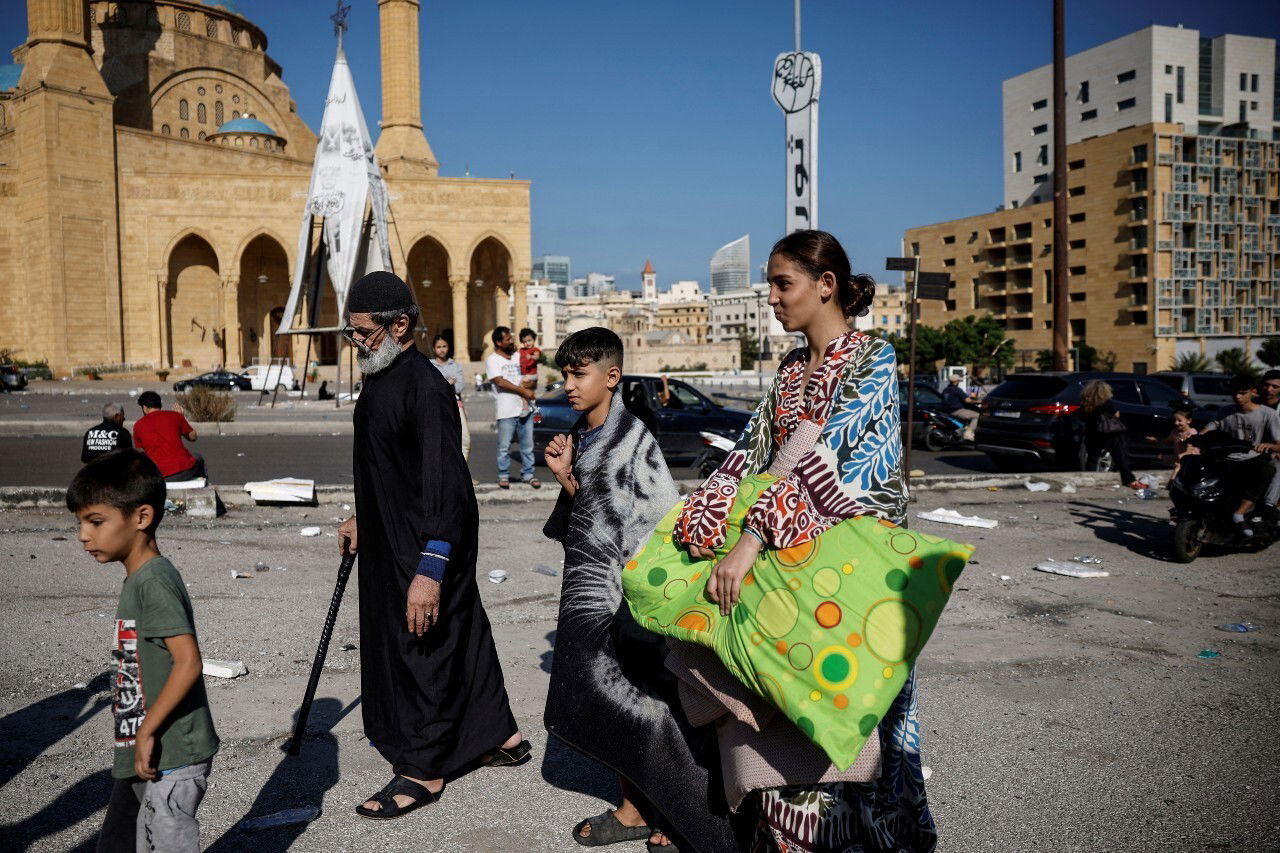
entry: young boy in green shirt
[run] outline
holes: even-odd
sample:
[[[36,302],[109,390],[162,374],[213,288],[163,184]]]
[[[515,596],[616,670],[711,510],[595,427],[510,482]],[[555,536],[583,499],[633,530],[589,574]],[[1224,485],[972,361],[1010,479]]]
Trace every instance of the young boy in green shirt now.
[[[180,574],[159,552],[154,535],[164,513],[166,486],[158,468],[143,452],[117,449],[89,463],[75,477],[66,494],[67,507],[79,519],[79,540],[98,563],[121,562],[126,570],[116,617],[113,657],[117,665],[113,701],[115,739],[114,786],[97,846],[98,851],[200,851],[199,828],[196,812],[206,790],[211,761],[219,746],[202,678],[202,662],[195,631],[191,602]]]

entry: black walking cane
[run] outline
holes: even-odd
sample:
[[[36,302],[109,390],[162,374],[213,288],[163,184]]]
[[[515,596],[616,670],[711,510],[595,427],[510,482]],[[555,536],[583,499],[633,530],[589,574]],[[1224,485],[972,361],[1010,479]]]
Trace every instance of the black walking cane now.
[[[338,615],[345,588],[354,564],[355,555],[344,550],[332,598],[320,638],[308,683],[298,714],[292,739],[287,749],[287,754],[295,756],[299,754],[310,711],[327,654],[332,632]]]

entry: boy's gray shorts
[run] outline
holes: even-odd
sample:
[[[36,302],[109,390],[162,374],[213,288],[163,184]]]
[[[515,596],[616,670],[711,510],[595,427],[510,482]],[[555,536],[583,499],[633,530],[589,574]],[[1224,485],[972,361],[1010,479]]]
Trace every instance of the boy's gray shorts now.
[[[211,760],[174,770],[153,782],[116,779],[96,849],[100,853],[149,853],[156,851],[179,853],[200,851],[200,829],[196,813],[206,791]]]

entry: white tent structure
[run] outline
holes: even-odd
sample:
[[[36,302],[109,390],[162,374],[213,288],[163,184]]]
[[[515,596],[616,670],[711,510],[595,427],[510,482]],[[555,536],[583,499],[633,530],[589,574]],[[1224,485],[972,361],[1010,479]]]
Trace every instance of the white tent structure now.
[[[374,148],[358,99],[348,63],[342,48],[340,24],[338,49],[325,107],[306,204],[298,239],[298,261],[278,334],[308,334],[338,331],[338,327],[320,329],[315,327],[323,271],[327,271],[337,305],[340,327],[350,284],[367,272],[392,269],[388,229],[389,213],[388,194],[374,152]],[[307,322],[299,324],[300,300],[304,283],[310,279]],[[310,263],[315,219],[321,219],[320,246],[314,263]]]

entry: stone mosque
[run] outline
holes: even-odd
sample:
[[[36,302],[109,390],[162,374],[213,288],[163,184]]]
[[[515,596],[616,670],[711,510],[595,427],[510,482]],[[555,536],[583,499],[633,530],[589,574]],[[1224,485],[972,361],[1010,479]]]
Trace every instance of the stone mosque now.
[[[298,114],[279,67],[267,53],[268,37],[236,3],[219,0],[27,0],[28,41],[12,50],[13,65],[0,65],[0,305],[0,345],[27,361],[46,360],[58,376],[86,366],[209,369],[283,358],[301,367],[307,341],[301,336],[275,336],[298,258],[297,238],[318,138]],[[391,196],[393,269],[411,282],[424,319],[423,349],[438,331],[455,340],[459,362],[480,360],[494,325],[525,326],[530,266],[530,187],[528,181],[443,177],[422,128],[419,68],[419,0],[379,0],[382,110],[376,153]],[[311,358],[330,364],[338,358],[336,335],[317,335]],[[338,325],[336,302],[326,283],[319,325]],[[328,80],[333,50],[325,48],[306,72]]]

